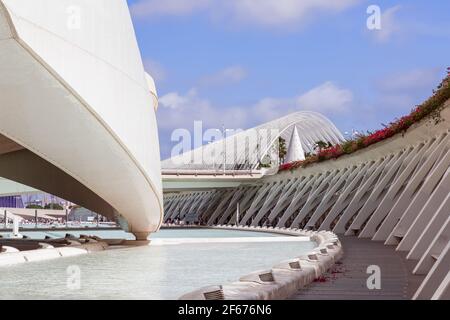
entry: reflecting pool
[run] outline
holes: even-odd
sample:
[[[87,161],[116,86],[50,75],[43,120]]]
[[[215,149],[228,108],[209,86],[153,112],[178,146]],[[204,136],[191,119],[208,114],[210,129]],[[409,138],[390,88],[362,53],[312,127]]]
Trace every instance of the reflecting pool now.
[[[315,243],[309,241],[291,242],[271,242],[270,238],[278,235],[264,233],[220,230],[163,230],[152,237],[159,238],[230,238],[243,237],[244,243],[210,243],[148,246],[142,247],[113,249],[106,251],[77,257],[38,262],[0,268],[0,299],[176,299],[183,294],[204,286],[236,281],[244,274],[258,270],[269,268],[280,261],[306,253],[315,247]],[[73,286],[73,270],[80,270],[80,287]],[[264,243],[245,242],[246,237],[255,237],[266,238]],[[108,233],[117,231],[101,231]]]

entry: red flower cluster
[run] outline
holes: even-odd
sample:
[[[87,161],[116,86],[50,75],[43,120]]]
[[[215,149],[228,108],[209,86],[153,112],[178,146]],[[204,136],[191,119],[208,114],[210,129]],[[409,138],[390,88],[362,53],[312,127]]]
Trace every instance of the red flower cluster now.
[[[339,144],[329,148],[319,150],[317,155],[313,155],[302,161],[284,164],[280,166],[280,171],[291,170],[309,165],[309,164],[331,159],[336,159],[343,155],[352,153],[361,149],[389,138],[399,133],[404,132],[414,124],[430,116],[436,116],[436,112],[439,114],[445,103],[450,97],[450,66],[447,70],[448,76],[442,81],[434,95],[421,105],[413,109],[410,114],[403,117],[389,124],[389,126],[368,135],[362,135],[353,140],[347,141],[341,145]]]
[[[373,144],[384,140],[395,135],[396,132],[390,127],[389,127],[382,129],[375,132],[365,137],[364,138],[364,142],[363,142],[365,147],[369,146]]]
[[[318,154],[319,160],[325,160],[335,158],[337,158],[344,154],[341,146],[339,144],[332,147],[326,149],[320,150]]]

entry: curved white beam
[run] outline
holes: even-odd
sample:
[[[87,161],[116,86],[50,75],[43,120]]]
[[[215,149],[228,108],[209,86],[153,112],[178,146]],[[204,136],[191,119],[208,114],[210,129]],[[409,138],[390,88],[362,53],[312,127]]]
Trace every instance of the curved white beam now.
[[[226,138],[173,157],[162,162],[163,170],[204,170],[219,169],[223,170],[225,157],[227,159],[225,164],[227,169],[245,165],[246,167],[237,169],[254,169],[258,167],[261,159],[268,155],[280,137],[286,140],[286,145],[289,146],[293,131],[298,130],[298,136],[304,151],[309,152],[314,151],[314,143],[321,140],[334,144],[343,142],[344,138],[340,132],[331,121],[324,116],[318,113],[309,111],[300,111],[233,135]],[[194,160],[193,164],[190,160]]]
[[[113,207],[117,215],[138,238],[144,238],[151,232],[157,231],[162,221],[162,191],[158,137],[155,113],[157,101],[154,83],[144,70],[128,8],[125,0],[0,0],[0,133],[47,161],[81,183]]]

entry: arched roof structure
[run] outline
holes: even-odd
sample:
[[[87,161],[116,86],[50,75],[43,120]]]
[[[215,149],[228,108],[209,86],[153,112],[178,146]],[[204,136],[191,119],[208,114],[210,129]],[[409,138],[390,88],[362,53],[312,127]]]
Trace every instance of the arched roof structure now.
[[[308,111],[300,111],[247,130],[239,132],[224,139],[220,140],[173,157],[162,162],[162,166],[163,170],[209,170],[213,169],[222,170],[257,169],[263,159],[273,151],[277,152],[276,146],[280,137],[286,141],[286,146],[290,145],[292,134],[295,127],[298,131],[303,150],[306,152],[313,152],[317,141],[329,142],[335,144],[344,141],[344,137],[332,122],[320,113]]]

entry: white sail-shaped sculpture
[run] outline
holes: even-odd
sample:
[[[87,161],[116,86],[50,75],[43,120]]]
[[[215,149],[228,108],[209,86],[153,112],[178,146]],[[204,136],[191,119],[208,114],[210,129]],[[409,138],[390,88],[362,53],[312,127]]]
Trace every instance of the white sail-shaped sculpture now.
[[[285,160],[285,163],[292,163],[290,162],[305,160],[305,154],[302,145],[300,137],[296,126],[294,126],[291,137],[290,142]]]

